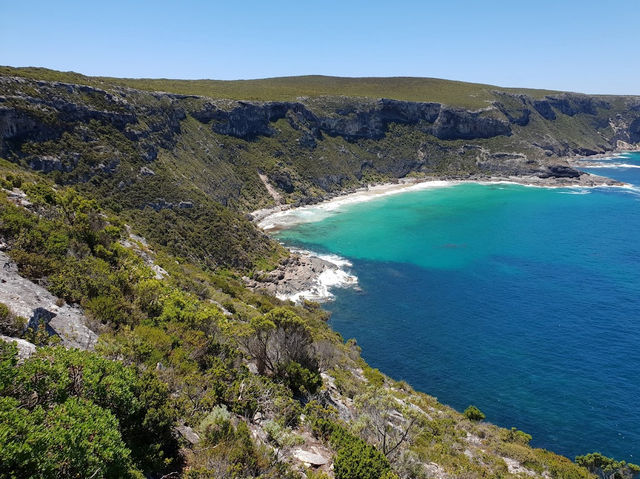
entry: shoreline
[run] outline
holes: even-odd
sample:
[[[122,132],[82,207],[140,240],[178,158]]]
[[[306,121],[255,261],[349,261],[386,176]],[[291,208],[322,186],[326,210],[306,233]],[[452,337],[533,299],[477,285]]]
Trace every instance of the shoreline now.
[[[588,173],[584,173],[576,178],[565,177],[509,176],[469,175],[465,177],[457,176],[443,176],[404,178],[393,181],[375,183],[341,192],[331,193],[305,205],[279,205],[269,208],[258,209],[250,213],[251,220],[266,233],[277,231],[301,222],[277,222],[278,218],[289,216],[295,211],[302,211],[313,208],[331,211],[345,204],[351,204],[365,202],[388,196],[406,192],[449,187],[455,185],[472,183],[489,185],[494,184],[515,184],[528,187],[549,188],[587,188],[610,187],[628,187],[629,185],[609,178]],[[613,157],[608,155],[602,158]]]
[[[368,185],[345,192],[330,194],[313,203],[305,205],[283,205],[257,210],[251,213],[252,221],[268,234],[287,228],[305,221],[304,216],[299,214],[307,210],[325,210],[328,214],[345,205],[366,202],[380,198],[412,191],[445,188],[462,184],[474,183],[487,185],[502,184],[514,184],[528,187],[547,188],[577,188],[626,187],[630,185],[608,178],[583,172],[579,177],[568,178],[564,177],[508,176],[471,175],[464,177],[438,177],[406,178],[395,181]],[[358,279],[350,269],[352,265],[347,259],[332,255],[324,255],[316,252],[287,247],[291,255],[274,270],[253,278],[243,278],[247,287],[254,290],[263,290],[282,300],[288,300],[298,303],[308,300],[319,302],[331,301],[334,297],[330,290],[334,288],[350,288],[359,289]],[[315,217],[309,221],[315,221],[319,218]]]

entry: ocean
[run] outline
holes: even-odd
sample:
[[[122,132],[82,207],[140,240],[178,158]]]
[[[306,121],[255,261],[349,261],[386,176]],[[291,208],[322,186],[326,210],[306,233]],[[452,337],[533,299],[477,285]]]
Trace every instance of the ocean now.
[[[286,245],[344,258],[350,274],[357,276],[357,287],[331,289],[334,298],[324,306],[332,312],[331,325],[346,338],[356,338],[369,364],[461,411],[472,403],[485,413],[488,421],[504,427],[516,427],[534,436],[530,443],[570,457],[595,451],[629,461],[640,462],[640,153],[631,153],[592,162],[588,171],[627,182],[639,188],[539,188],[510,184],[440,183],[435,187],[371,198],[367,201],[334,203],[332,207],[313,207],[289,213],[289,227],[275,234]]]

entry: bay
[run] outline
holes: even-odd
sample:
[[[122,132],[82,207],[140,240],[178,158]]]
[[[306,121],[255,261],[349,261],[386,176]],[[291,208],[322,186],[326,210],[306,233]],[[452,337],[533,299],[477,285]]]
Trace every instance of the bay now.
[[[348,204],[276,234],[284,244],[349,258],[360,289],[334,289],[335,300],[325,305],[332,313],[331,325],[346,338],[355,337],[368,363],[459,410],[473,403],[487,414],[487,420],[505,427],[514,426],[533,435],[532,445],[572,457],[594,451],[630,461],[640,460],[640,262],[640,188],[552,189],[498,183],[488,185],[468,183],[383,197],[358,204]],[[630,153],[621,157],[597,160],[593,172],[640,186],[640,154]]]

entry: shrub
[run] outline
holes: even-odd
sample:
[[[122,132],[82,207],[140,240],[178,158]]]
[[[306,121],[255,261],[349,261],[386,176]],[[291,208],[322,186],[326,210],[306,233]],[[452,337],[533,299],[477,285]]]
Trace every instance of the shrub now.
[[[605,456],[599,453],[591,453],[586,455],[576,457],[576,463],[581,466],[585,467],[590,472],[600,477],[608,479],[634,479],[640,472],[640,466],[623,461],[619,461]]]
[[[22,334],[26,326],[27,320],[19,316],[14,315],[5,303],[0,303],[0,333],[7,336],[16,337]]]
[[[232,437],[233,427],[231,421],[231,415],[225,406],[217,406],[202,420],[198,427],[200,432],[209,443],[214,444],[224,441]]]
[[[307,403],[304,408],[303,412],[310,426],[315,437],[328,440],[336,426],[336,422],[338,418],[338,411],[332,407],[325,407],[316,401],[314,400]]]
[[[313,394],[319,389],[322,384],[322,380],[319,373],[303,367],[298,363],[294,361],[290,361],[282,368],[277,371],[276,376],[282,379],[284,384],[295,394],[303,395]]]
[[[70,398],[50,409],[46,409],[39,406],[30,411],[20,407],[19,401],[13,398],[3,397],[0,401],[0,470],[4,471],[0,477],[82,478],[139,477],[143,476],[132,468],[129,451],[124,444],[118,428],[118,422],[112,414],[87,400],[76,398]]]
[[[0,321],[3,321],[7,319],[10,315],[10,311],[8,307],[4,303],[0,303]]]
[[[115,423],[124,442],[131,451],[132,460],[145,472],[162,471],[171,460],[177,458],[177,444],[172,434],[173,413],[170,409],[167,387],[150,372],[141,373],[116,361],[110,361],[95,354],[81,351],[47,347],[40,349],[19,367],[15,367],[15,359],[8,356],[12,351],[6,351],[0,364],[0,395],[12,397],[27,411],[46,410],[53,409],[71,399],[85,400],[107,411],[115,417]]]
[[[363,373],[365,377],[369,382],[373,386],[380,387],[384,385],[384,375],[377,369],[373,368],[366,366],[368,367],[363,367]]]
[[[334,471],[336,479],[379,479],[386,476],[390,471],[390,465],[388,459],[379,451],[374,447],[363,440],[351,434],[342,427],[336,427],[331,436],[331,443],[337,451],[337,455],[334,464]]]
[[[199,460],[205,460],[207,468],[212,470],[214,477],[253,477],[259,473],[261,457],[252,440],[250,432],[245,422],[235,420],[225,407],[216,407],[200,424],[198,429],[203,436],[204,454]]]
[[[103,324],[108,324],[115,327],[131,322],[131,314],[125,302],[121,298],[101,295],[93,298],[86,302],[86,309],[90,312],[94,319],[99,321]]]
[[[305,442],[303,437],[282,426],[278,422],[272,421],[267,421],[262,425],[267,435],[268,440],[278,447],[291,447],[301,445]]]
[[[284,308],[275,308],[262,316],[252,319],[249,327],[239,333],[239,340],[247,353],[256,361],[259,373],[272,376],[289,387],[294,394],[304,394],[316,392],[322,383],[313,346],[313,339],[309,328],[302,319],[291,311]]]
[[[524,432],[519,430],[513,427],[509,430],[505,430],[501,432],[501,439],[508,442],[516,443],[524,445],[528,445],[532,437],[532,436]]]
[[[467,407],[463,413],[467,418],[473,421],[481,421],[485,419],[486,417],[484,413],[479,409],[475,406],[471,405]]]

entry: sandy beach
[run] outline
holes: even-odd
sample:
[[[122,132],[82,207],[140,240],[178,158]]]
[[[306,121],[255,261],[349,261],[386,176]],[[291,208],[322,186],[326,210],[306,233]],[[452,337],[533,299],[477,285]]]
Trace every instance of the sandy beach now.
[[[310,221],[316,221],[322,217],[322,212],[329,214],[346,205],[370,201],[381,197],[419,190],[444,188],[466,183],[489,184],[516,184],[529,187],[560,188],[626,187],[625,184],[605,177],[584,173],[578,178],[542,178],[535,176],[492,177],[483,175],[471,176],[464,178],[443,177],[415,178],[401,179],[395,182],[368,185],[346,193],[329,195],[315,203],[303,206],[283,205],[257,210],[251,213],[252,220],[266,232],[272,232],[298,224]]]

